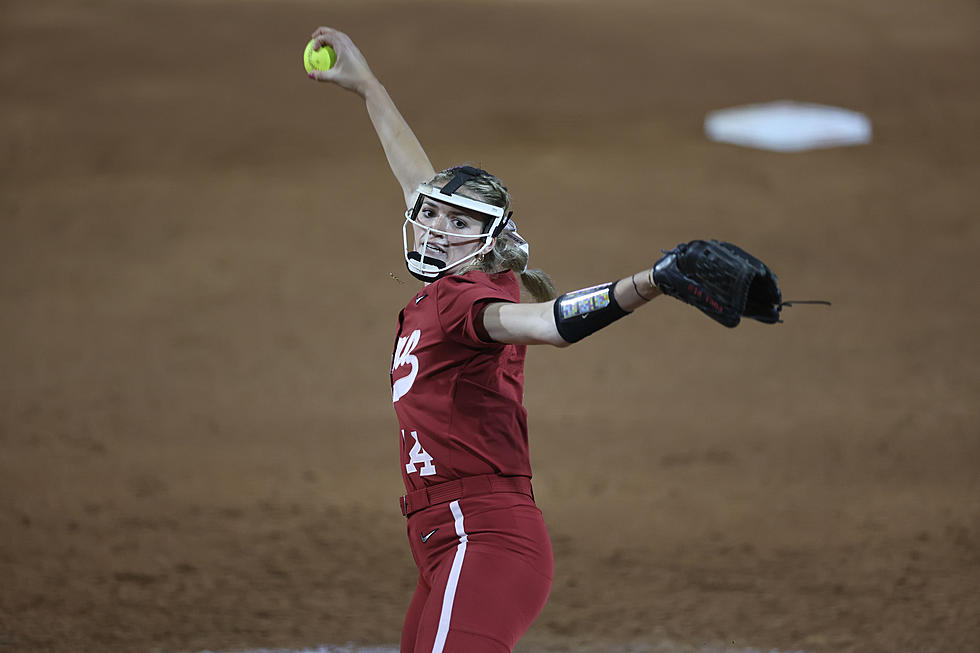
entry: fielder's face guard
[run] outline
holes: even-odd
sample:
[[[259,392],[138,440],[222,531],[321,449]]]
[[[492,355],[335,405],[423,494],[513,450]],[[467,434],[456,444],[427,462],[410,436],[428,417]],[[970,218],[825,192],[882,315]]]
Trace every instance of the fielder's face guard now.
[[[503,208],[464,196],[456,192],[467,180],[481,176],[482,172],[468,165],[458,169],[452,179],[440,189],[429,184],[421,184],[416,191],[418,196],[414,207],[406,211],[406,218],[402,229],[404,254],[407,267],[411,274],[422,281],[431,282],[443,277],[453,269],[484,252],[505,226],[512,212],[505,215]],[[463,209],[484,217],[484,231],[477,234],[465,234],[466,238],[481,239],[483,244],[473,252],[457,261],[449,262],[425,255],[432,234],[443,235],[453,240],[460,239],[461,233],[438,230],[417,220],[426,199]],[[416,244],[415,232],[421,233],[418,251],[410,248],[409,243]]]

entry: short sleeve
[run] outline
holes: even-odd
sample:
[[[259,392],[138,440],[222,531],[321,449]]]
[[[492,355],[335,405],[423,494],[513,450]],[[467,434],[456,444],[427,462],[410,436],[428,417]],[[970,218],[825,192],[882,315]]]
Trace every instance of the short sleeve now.
[[[477,322],[485,305],[494,302],[504,302],[517,303],[520,298],[520,288],[512,271],[490,274],[479,271],[472,271],[465,274],[448,276],[436,282],[436,298],[439,322],[446,336],[465,345],[476,347],[493,347],[499,344],[485,341],[480,337],[477,327]]]

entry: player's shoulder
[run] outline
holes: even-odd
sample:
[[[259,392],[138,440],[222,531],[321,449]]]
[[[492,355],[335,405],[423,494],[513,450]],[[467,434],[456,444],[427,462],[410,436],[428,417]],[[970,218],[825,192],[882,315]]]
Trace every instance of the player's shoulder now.
[[[436,292],[443,293],[486,290],[488,295],[495,295],[508,298],[514,301],[519,301],[520,295],[520,287],[515,274],[510,270],[493,273],[489,273],[478,270],[471,270],[462,274],[446,276],[434,283]]]

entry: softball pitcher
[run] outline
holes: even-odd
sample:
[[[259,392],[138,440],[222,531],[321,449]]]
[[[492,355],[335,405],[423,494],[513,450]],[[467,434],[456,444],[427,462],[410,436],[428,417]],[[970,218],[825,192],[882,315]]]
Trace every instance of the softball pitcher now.
[[[401,640],[401,653],[499,653],[511,651],[545,604],[553,579],[553,554],[545,524],[533,498],[523,386],[526,345],[568,346],[621,318],[665,292],[691,303],[723,324],[734,326],[743,314],[769,323],[778,320],[779,298],[774,276],[758,261],[728,243],[693,241],[671,250],[656,265],[619,280],[558,296],[546,273],[527,268],[529,249],[513,221],[508,191],[494,175],[466,165],[436,173],[421,145],[351,39],[337,30],[321,26],[313,35],[317,48],[328,44],[337,52],[336,64],[330,70],[310,72],[310,78],[337,84],[361,96],[407,203],[402,228],[405,265],[423,284],[399,314],[391,368],[392,401],[399,423],[400,467],[407,493],[399,499],[419,580],[406,617]],[[734,278],[726,285],[713,281],[720,269]],[[519,303],[522,283],[536,302]],[[710,281],[698,276],[708,267],[715,273]]]

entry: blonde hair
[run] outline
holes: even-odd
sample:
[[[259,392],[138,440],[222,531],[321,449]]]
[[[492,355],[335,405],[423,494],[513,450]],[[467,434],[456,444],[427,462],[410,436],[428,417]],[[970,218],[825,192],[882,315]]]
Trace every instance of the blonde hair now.
[[[491,273],[500,272],[509,269],[517,275],[524,287],[535,300],[540,302],[552,300],[557,296],[557,292],[549,275],[541,269],[527,269],[528,254],[512,236],[513,232],[505,230],[497,237],[492,249],[458,270],[458,275],[473,269]],[[480,169],[480,175],[467,180],[461,187],[481,201],[503,208],[506,215],[510,207],[511,195],[498,178]],[[459,167],[454,167],[439,172],[429,183],[438,187],[447,183],[455,176]]]

